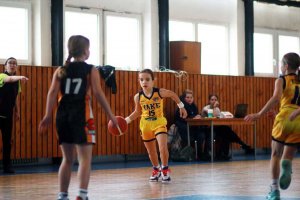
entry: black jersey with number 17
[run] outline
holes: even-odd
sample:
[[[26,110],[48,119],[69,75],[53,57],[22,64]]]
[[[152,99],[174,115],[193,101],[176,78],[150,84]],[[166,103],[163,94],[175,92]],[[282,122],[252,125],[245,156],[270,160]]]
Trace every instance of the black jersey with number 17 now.
[[[95,143],[95,131],[93,125],[93,115],[91,105],[91,82],[90,84],[92,66],[84,62],[72,62],[66,69],[66,74],[60,81],[60,91],[59,104],[56,116],[56,120],[57,130],[59,138],[59,143],[64,143],[62,142],[79,144],[84,143]]]

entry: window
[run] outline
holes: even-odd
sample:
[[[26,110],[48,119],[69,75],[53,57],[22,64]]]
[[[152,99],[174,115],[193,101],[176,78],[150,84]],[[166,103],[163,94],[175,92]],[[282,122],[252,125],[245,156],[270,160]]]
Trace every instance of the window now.
[[[201,74],[212,74],[225,75],[229,74],[229,69],[228,36],[228,31],[226,26],[219,25],[205,24],[198,24],[198,41],[201,42]]]
[[[172,41],[195,41],[195,31],[194,24],[189,22],[170,21],[169,24],[169,40]]]
[[[131,70],[140,70],[142,62],[141,55],[142,57],[141,28],[141,17],[138,15],[121,13],[123,14],[112,12],[104,11],[100,9],[89,9],[67,8],[65,15],[65,58],[67,58],[67,43],[68,39],[71,35],[80,34],[90,39],[90,56],[87,62],[96,65],[113,65],[116,69]]]
[[[170,41],[180,40],[183,41],[197,41],[201,43],[201,73],[206,74],[227,75],[230,73],[229,64],[229,50],[228,29],[226,25],[207,24],[191,22],[169,21],[169,37]]]
[[[254,71],[256,75],[263,74],[267,74],[272,75],[273,73],[273,57],[274,59],[273,50],[273,35],[269,34],[261,33],[254,33]]]
[[[254,35],[254,69],[255,75],[260,76],[268,76],[277,77],[281,73],[280,68],[280,62],[284,54],[290,52],[294,52],[299,54],[300,48],[300,39],[297,32],[290,31],[285,31],[266,29],[256,29]]]
[[[99,49],[100,44],[99,25],[100,27],[99,20],[99,14],[89,10],[89,12],[79,12],[74,10],[68,9],[65,13],[65,59],[66,59],[68,55],[67,48],[67,43],[70,36],[75,35],[82,35],[86,37],[90,40],[90,56],[87,62],[96,65],[100,65],[100,47]]]
[[[141,20],[139,16],[135,15],[123,15],[109,12],[105,12],[104,16],[105,22],[105,40],[105,64],[111,65],[116,67],[120,69],[133,70],[139,70],[141,67],[141,33],[140,29],[141,25]]]
[[[0,27],[2,27],[0,41],[1,46],[0,51],[0,59],[5,60],[9,57],[14,57],[18,60],[19,64],[27,64],[31,63],[31,23],[30,15],[31,17],[30,3],[21,3],[13,2],[15,3],[7,2],[0,2]]]
[[[298,53],[298,55],[300,50],[299,47],[299,37],[292,36],[280,35],[278,36],[279,48],[279,60],[281,60],[283,56],[287,53],[292,52]]]

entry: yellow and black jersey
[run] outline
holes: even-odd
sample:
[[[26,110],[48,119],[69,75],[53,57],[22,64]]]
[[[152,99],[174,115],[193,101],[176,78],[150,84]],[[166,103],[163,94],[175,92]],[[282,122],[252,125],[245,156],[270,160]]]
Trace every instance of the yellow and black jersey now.
[[[142,110],[142,114],[141,117],[145,119],[146,120],[152,121],[162,117],[164,116],[163,113],[163,99],[160,95],[159,90],[159,88],[153,88],[153,91],[151,96],[149,97],[146,96],[143,91],[139,92],[139,102],[141,106]]]
[[[297,78],[296,74],[288,74],[290,75],[280,76],[281,79],[283,79],[283,92],[280,101],[280,108],[286,107],[290,107],[297,108],[300,106],[300,97],[299,99],[300,93],[300,84],[297,80]]]
[[[291,145],[300,144],[300,115],[292,121],[288,119],[292,112],[299,108],[300,102],[299,95],[300,95],[299,91],[300,85],[297,80],[297,76],[294,74],[290,74],[288,75],[282,76],[279,78],[283,79],[283,92],[280,101],[280,110],[275,119],[272,132],[272,139],[276,141],[287,145]]]
[[[163,99],[160,95],[159,90],[159,88],[153,88],[152,96],[148,97],[146,96],[143,91],[139,92],[139,102],[142,109],[142,113],[140,123],[141,136],[144,142],[155,140],[156,136],[160,134],[167,134],[167,127],[166,129],[167,121],[165,117],[164,118],[163,109]]]

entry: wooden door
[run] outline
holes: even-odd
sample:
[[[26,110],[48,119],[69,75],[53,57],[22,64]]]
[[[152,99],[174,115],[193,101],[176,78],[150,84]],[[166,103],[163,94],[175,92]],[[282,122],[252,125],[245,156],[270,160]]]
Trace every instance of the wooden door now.
[[[201,53],[201,45],[199,42],[181,41],[171,41],[170,44],[170,69],[177,70],[182,70],[192,74],[200,74],[201,72],[201,64],[200,66],[201,60],[200,61]]]

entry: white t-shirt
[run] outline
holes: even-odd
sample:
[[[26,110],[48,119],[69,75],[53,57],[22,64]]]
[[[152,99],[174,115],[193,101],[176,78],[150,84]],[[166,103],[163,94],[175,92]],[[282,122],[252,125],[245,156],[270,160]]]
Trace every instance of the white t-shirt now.
[[[203,109],[202,112],[205,112],[207,114],[208,113],[208,109],[213,109],[213,113],[214,117],[220,117],[220,115],[221,111],[220,111],[219,107],[212,108],[210,105],[206,105]]]

